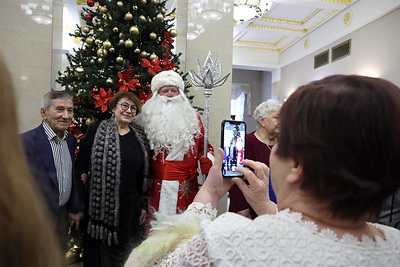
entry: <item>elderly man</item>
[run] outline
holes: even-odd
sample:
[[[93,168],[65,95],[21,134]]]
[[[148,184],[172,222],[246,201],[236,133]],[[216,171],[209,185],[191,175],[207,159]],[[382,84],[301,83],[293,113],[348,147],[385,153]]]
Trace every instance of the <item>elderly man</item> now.
[[[40,113],[42,117],[42,123],[36,128],[22,134],[22,139],[30,169],[45,199],[50,212],[54,219],[56,231],[61,243],[62,247],[66,248],[68,233],[68,218],[79,225],[79,221],[83,215],[83,208],[76,189],[79,185],[79,181],[75,182],[73,178],[75,159],[76,138],[66,132],[73,119],[73,103],[72,98],[66,91],[52,91],[44,95],[41,105]]]
[[[197,179],[198,175],[197,169],[199,165],[202,173],[207,174],[212,162],[208,157],[204,157],[204,128],[200,117],[190,103],[184,93],[184,82],[181,76],[175,72],[171,70],[161,72],[154,76],[151,82],[152,96],[143,107],[141,113],[134,120],[143,127],[149,140],[153,154],[152,167],[152,186],[149,192],[150,202],[159,213],[166,214],[182,213],[192,201],[199,188]],[[211,144],[207,150],[212,152]]]

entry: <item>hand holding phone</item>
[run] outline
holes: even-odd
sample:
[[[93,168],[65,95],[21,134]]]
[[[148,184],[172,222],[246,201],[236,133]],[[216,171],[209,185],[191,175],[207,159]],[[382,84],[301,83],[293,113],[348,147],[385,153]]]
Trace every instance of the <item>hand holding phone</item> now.
[[[236,171],[236,167],[244,167],[243,161],[245,157],[245,148],[246,128],[246,124],[242,121],[224,120],[221,125],[221,147],[224,151],[224,157],[222,167],[222,173],[223,177],[227,178],[238,177],[243,177],[242,173]]]

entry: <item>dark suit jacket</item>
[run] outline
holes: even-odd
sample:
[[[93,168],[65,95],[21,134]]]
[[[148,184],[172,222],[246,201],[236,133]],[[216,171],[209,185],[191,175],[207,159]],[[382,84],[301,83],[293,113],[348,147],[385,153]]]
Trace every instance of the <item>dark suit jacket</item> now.
[[[52,215],[57,216],[59,205],[59,193],[57,176],[51,146],[41,123],[38,127],[26,132],[21,135],[31,172],[43,194],[45,200]],[[67,142],[73,166],[71,195],[67,203],[67,205],[69,212],[76,213],[83,210],[82,204],[77,192],[80,181],[76,181],[75,176],[75,154],[74,154],[77,143],[76,138],[70,134],[67,134]]]

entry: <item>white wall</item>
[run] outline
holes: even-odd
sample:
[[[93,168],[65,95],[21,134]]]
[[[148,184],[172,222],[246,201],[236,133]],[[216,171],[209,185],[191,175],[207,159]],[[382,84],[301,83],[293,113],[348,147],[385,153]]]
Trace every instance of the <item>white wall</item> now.
[[[40,102],[44,94],[51,90],[51,69],[52,47],[52,25],[41,25],[36,23],[20,9],[20,4],[26,4],[26,1],[18,0],[2,0],[1,4],[0,13],[1,22],[0,25],[0,52],[11,72],[14,85],[16,89],[17,109],[19,120],[19,129],[21,132],[32,128],[40,124],[41,120],[40,113]]]
[[[384,78],[400,86],[400,74],[399,70],[400,56],[399,48],[400,38],[398,31],[400,27],[400,7],[390,13],[350,34],[320,49],[314,53],[295,62],[281,69],[281,73],[280,98],[283,99],[288,97],[297,87],[310,81],[334,74],[356,74]],[[314,70],[314,56],[325,50],[334,46],[351,38],[351,55],[323,66]]]

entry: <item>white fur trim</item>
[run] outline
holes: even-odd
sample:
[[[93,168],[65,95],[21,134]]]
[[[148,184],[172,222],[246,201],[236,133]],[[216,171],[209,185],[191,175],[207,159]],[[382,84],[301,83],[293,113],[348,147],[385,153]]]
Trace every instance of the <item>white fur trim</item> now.
[[[182,92],[184,89],[184,82],[182,78],[177,72],[170,70],[166,71],[163,71],[157,74],[152,78],[151,85],[151,89],[154,95],[155,94],[160,90],[158,89],[160,89],[165,86],[173,86],[177,88]]]

